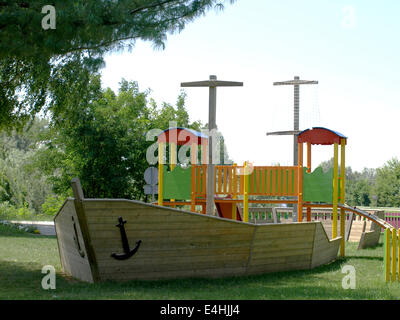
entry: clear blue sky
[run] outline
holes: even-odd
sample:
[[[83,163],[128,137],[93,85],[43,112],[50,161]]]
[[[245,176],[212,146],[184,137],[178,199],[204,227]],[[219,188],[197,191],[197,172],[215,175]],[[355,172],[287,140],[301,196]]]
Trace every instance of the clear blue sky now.
[[[120,79],[137,80],[141,89],[151,88],[153,97],[158,101],[175,102],[180,90],[181,82],[207,79],[213,73],[221,80],[244,81],[244,88],[218,88],[217,99],[217,126],[224,135],[231,158],[239,164],[248,159],[258,165],[268,165],[276,163],[290,165],[292,161],[292,139],[288,137],[266,137],[266,131],[287,130],[293,129],[293,87],[275,87],[272,82],[292,79],[296,75],[303,79],[318,80],[319,84],[315,86],[302,86],[300,96],[301,130],[313,126],[324,126],[348,135],[347,162],[353,169],[360,170],[365,167],[379,167],[393,157],[400,158],[400,102],[400,40],[400,1],[394,0],[373,1],[367,0],[352,1],[330,0],[239,0],[231,5],[227,2],[224,10],[220,12],[211,11],[189,24],[181,33],[169,35],[164,51],[154,50],[151,44],[139,41],[131,52],[113,53],[106,58],[106,66],[103,72],[103,86],[117,90]],[[206,124],[208,117],[208,90],[199,88],[186,88],[188,109],[191,120],[201,119]],[[334,155],[331,147],[315,147],[313,151],[313,167]]]

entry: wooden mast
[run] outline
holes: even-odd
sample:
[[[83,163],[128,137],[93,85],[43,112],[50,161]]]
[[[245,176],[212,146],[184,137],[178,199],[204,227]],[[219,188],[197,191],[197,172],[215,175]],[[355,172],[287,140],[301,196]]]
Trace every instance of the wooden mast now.
[[[206,211],[208,215],[214,215],[214,204],[215,184],[214,186],[215,178],[215,164],[213,158],[215,151],[213,148],[215,132],[217,128],[216,121],[216,88],[222,86],[228,87],[235,86],[243,86],[243,82],[222,81],[217,79],[216,75],[210,75],[209,80],[189,82],[181,83],[181,87],[209,87],[209,119],[208,126],[209,132],[208,151],[207,182],[207,188]]]

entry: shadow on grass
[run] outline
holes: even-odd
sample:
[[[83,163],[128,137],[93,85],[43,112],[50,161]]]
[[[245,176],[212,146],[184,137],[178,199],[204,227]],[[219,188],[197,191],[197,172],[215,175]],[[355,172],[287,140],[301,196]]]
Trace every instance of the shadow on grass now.
[[[73,299],[92,300],[117,299],[156,300],[182,300],[186,299],[200,300],[204,299],[217,300],[225,299],[246,300],[278,300],[293,299],[297,300],[308,299],[340,300],[345,299],[393,299],[398,298],[383,288],[360,288],[353,290],[344,290],[341,285],[341,278],[333,281],[321,274],[325,273],[329,274],[340,272],[342,264],[348,259],[339,259],[334,262],[309,270],[304,270],[247,276],[240,276],[214,279],[194,278],[151,281],[128,281],[122,282],[108,281],[92,284],[83,282],[69,278],[57,270],[56,290],[44,290],[41,285],[42,278],[46,275],[41,273],[42,266],[38,264],[25,264],[7,261],[0,261],[0,289],[0,299],[34,299],[60,299],[64,300]]]
[[[254,299],[266,300],[267,299],[278,300],[293,299],[297,300],[306,299],[332,299],[336,300],[349,299],[375,299],[376,296],[382,297],[382,289],[361,288],[357,290],[343,290],[341,283],[342,276],[334,286],[328,278],[318,277],[318,284],[315,283],[318,275],[335,272],[340,272],[344,263],[346,263],[347,259],[339,259],[329,264],[324,265],[311,270],[305,270],[271,273],[259,275],[243,276],[239,276],[215,279],[206,279],[194,278],[178,280],[140,281],[129,281],[120,283],[109,281],[98,284],[101,288],[117,285],[126,290],[130,289],[147,291],[156,289],[169,292],[171,297],[176,299],[176,292],[179,292],[178,299],[186,298],[191,299],[237,299],[241,300]],[[198,293],[194,293],[193,290],[200,292],[207,292],[207,297]],[[388,296],[384,298],[390,299],[395,297]],[[163,298],[168,298],[168,294]]]
[[[361,249],[357,249],[358,251],[362,251],[367,250],[365,251],[372,250],[379,248],[383,248],[384,244],[382,243],[378,243],[378,244],[371,246],[370,246],[366,248]]]
[[[350,255],[345,258],[346,260],[353,259],[368,260],[372,260],[383,261],[383,257],[371,256],[362,256]]]
[[[1,273],[0,282],[0,300],[7,299],[15,300],[16,299],[31,299],[35,300],[38,299],[52,299],[53,290],[44,290],[41,284],[42,278],[46,275],[41,273],[42,268],[43,266],[36,263],[34,264],[25,264],[12,261],[0,261],[0,275]],[[55,280],[65,284],[65,280],[57,274]]]
[[[213,300],[228,299],[245,300],[250,299],[254,300],[317,299],[333,299],[337,300],[350,299],[398,299],[391,292],[386,289],[384,282],[378,288],[363,287],[352,290],[344,290],[341,284],[342,278],[341,269],[351,259],[359,259],[364,261],[373,260],[379,261],[384,258],[377,256],[364,256],[368,249],[360,251],[353,250],[350,255],[310,270],[301,270],[246,276],[240,276],[212,279],[196,278],[150,281],[127,281],[123,282],[109,281],[93,284],[83,282],[69,278],[57,270],[56,290],[44,290],[41,286],[42,279],[45,275],[41,273],[42,265],[14,261],[14,256],[9,258],[10,261],[0,261],[0,299],[60,299],[64,300],[71,299],[96,300],[110,299],[163,300],[173,299],[177,300],[190,299],[196,300],[207,299]],[[23,237],[32,239],[45,238],[55,239],[55,236],[40,236],[19,231],[17,232],[10,232],[9,237]],[[3,230],[0,228],[0,235],[4,236]]]

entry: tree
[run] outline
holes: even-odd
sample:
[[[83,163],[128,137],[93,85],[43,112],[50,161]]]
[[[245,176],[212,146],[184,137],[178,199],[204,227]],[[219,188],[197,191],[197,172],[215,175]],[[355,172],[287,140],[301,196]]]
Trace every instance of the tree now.
[[[101,89],[99,76],[93,76],[90,81],[91,95],[93,99],[77,104],[73,113],[63,115],[63,121],[55,121],[45,149],[37,156],[37,163],[46,174],[50,175],[57,193],[64,192],[70,187],[70,179],[76,176],[80,178],[85,197],[98,198],[127,198],[142,199],[144,195],[144,171],[149,165],[146,159],[147,148],[154,142],[146,140],[146,134],[149,130],[157,128],[162,129],[167,129],[170,121],[175,121],[180,125],[198,130],[201,124],[197,121],[190,124],[188,115],[184,106],[185,98],[184,92],[179,96],[176,108],[164,102],[160,109],[154,101],[149,101],[149,90],[140,91],[137,83],[122,80],[118,94],[114,93],[111,89]],[[74,98],[68,103],[76,103]]]
[[[5,202],[17,208],[27,207],[37,213],[41,212],[41,207],[48,196],[52,194],[52,187],[48,182],[46,176],[32,165],[32,159],[41,147],[41,136],[48,130],[47,121],[43,119],[36,119],[31,123],[27,124],[20,132],[14,130],[10,132],[0,132],[0,201]]]
[[[369,206],[372,202],[372,195],[371,197],[372,188],[375,182],[375,169],[364,168],[362,172],[353,171],[351,167],[345,167],[345,174],[346,192],[345,197],[346,201],[349,205],[358,206]],[[333,168],[333,157],[330,160],[322,162],[320,165],[325,172],[332,168]],[[338,171],[340,174],[340,164],[338,167]]]
[[[371,190],[373,185],[375,181],[375,169],[371,169],[365,168],[360,172],[351,170],[351,167],[346,167],[345,176],[346,174],[346,201],[349,205],[358,206],[369,206],[372,201],[371,194]]]
[[[376,181],[373,189],[373,193],[376,198],[374,200],[377,206],[388,207],[392,206],[395,207],[400,207],[400,162],[397,158],[393,158],[387,162],[384,166],[376,170]]]
[[[223,8],[223,4],[217,0],[107,0],[103,1],[93,0],[76,0],[72,1],[56,0],[52,2],[56,15],[56,29],[43,30],[41,21],[46,17],[42,12],[42,8],[50,3],[46,0],[0,0],[0,84],[0,126],[22,125],[41,110],[50,110],[56,112],[64,109],[64,101],[69,98],[71,90],[76,90],[76,98],[88,88],[90,75],[104,65],[103,56],[106,52],[133,47],[137,39],[150,41],[157,47],[164,47],[167,33],[180,32],[189,23],[212,8]]]

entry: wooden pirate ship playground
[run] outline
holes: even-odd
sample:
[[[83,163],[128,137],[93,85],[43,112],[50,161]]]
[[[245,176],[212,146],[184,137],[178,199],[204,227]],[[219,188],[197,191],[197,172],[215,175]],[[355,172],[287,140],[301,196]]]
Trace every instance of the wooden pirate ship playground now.
[[[281,271],[309,269],[334,261],[338,255],[344,256],[345,227],[346,211],[361,216],[382,228],[392,227],[376,215],[345,205],[345,147],[348,139],[341,134],[325,128],[315,128],[301,132],[297,136],[299,151],[297,166],[251,166],[245,162],[243,166],[229,165],[215,166],[213,186],[216,216],[206,212],[208,164],[204,161],[207,145],[207,137],[197,132],[183,128],[171,128],[161,133],[158,138],[159,148],[159,193],[158,202],[153,204],[124,199],[91,199],[85,198],[78,179],[72,181],[74,197],[66,200],[54,219],[62,267],[65,273],[84,281],[93,282],[107,280],[160,279],[191,277],[217,277],[258,274]],[[297,204],[297,221],[287,221],[283,223],[249,220],[250,203],[265,204]],[[334,168],[325,173],[319,168],[311,172],[311,145],[334,145]],[[312,220],[312,211],[316,208],[332,208],[332,229],[327,233],[322,222]],[[188,145],[191,149],[191,163],[185,167],[175,162],[178,145]],[[307,144],[307,163],[303,167],[303,144]],[[167,144],[171,161],[168,166],[164,161]],[[339,172],[339,145],[341,163]],[[190,210],[183,210],[180,206],[184,206]],[[200,148],[203,154],[200,158]]]

